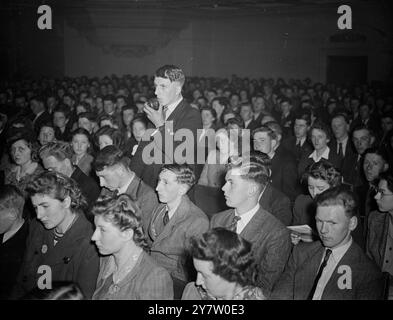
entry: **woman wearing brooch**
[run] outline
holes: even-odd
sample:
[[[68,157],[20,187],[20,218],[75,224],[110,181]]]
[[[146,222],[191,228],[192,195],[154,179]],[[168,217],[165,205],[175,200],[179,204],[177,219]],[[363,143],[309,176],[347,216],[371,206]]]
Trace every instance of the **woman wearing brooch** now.
[[[264,300],[266,299],[262,292],[261,288],[256,287],[256,281],[257,271],[251,249],[251,243],[245,240],[236,233],[223,228],[214,228],[205,233],[200,237],[194,237],[191,241],[191,253],[197,274],[196,282],[189,283],[184,290],[182,300]]]
[[[158,266],[147,253],[148,247],[141,223],[140,210],[126,193],[114,198],[99,199],[93,208],[94,220],[96,229],[92,237],[100,253],[104,256],[101,260],[100,271],[97,282],[97,288],[93,296],[93,300],[154,300],[173,299],[173,282],[167,270]]]
[[[94,291],[99,269],[99,257],[95,248],[90,240],[93,230],[91,223],[86,219],[83,211],[87,206],[87,202],[77,186],[75,181],[61,174],[53,172],[43,172],[27,185],[26,190],[30,197],[37,216],[31,221],[25,254],[16,285],[13,291],[12,298],[20,298],[35,290],[51,289],[55,283],[66,281],[72,281],[80,287],[84,296],[89,299]]]

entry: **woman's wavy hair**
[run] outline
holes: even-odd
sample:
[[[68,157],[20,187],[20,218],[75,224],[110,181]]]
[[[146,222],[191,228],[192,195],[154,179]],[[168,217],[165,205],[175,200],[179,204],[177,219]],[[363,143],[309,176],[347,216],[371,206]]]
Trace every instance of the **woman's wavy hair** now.
[[[72,179],[62,174],[52,171],[44,171],[37,176],[34,180],[28,183],[26,190],[29,196],[33,196],[37,194],[48,195],[60,201],[64,201],[68,197],[70,197],[71,201],[70,207],[73,212],[83,211],[87,209],[88,205],[85,197],[80,190],[76,182]]]
[[[14,143],[20,140],[21,140],[25,141],[28,147],[31,151],[31,159],[33,162],[37,162],[40,160],[39,155],[39,149],[40,147],[33,132],[31,132],[27,130],[16,130],[13,135],[8,138],[6,142],[9,150],[11,151],[11,148]]]
[[[306,183],[308,178],[310,177],[314,179],[319,179],[323,180],[327,182],[331,188],[334,187],[341,186],[343,178],[339,170],[334,167],[330,162],[324,159],[317,162],[310,165],[305,172],[302,177],[302,183]]]
[[[236,233],[223,228],[215,228],[210,230],[198,237],[192,237],[190,240],[190,253],[193,258],[205,261],[209,261],[213,263],[213,268],[212,272],[230,282],[235,282],[243,286],[251,285],[255,286],[257,279],[257,271],[251,243],[241,237]]]
[[[105,126],[101,128],[95,133],[94,139],[97,146],[99,149],[99,137],[105,135],[106,135],[111,138],[112,142],[113,140],[113,145],[114,145],[120,149],[123,149],[124,145],[124,140],[121,131],[118,129],[112,128],[109,126]]]
[[[99,198],[92,209],[92,213],[96,216],[101,216],[105,221],[109,222],[115,226],[121,231],[132,229],[134,233],[133,238],[135,244],[148,251],[149,247],[142,227],[140,207],[133,201],[129,195],[125,194],[122,194],[116,197],[103,197]]]

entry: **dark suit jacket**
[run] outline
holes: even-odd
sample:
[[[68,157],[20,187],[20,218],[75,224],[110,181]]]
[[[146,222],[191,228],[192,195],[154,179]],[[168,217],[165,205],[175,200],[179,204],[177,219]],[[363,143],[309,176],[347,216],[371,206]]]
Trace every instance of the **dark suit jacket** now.
[[[51,115],[46,111],[45,111],[34,121],[33,122],[34,129],[37,135],[39,134],[39,131],[42,125],[48,123],[48,122],[52,122],[52,115]]]
[[[167,269],[174,278],[184,281],[189,281],[192,276],[194,276],[194,271],[191,260],[187,252],[191,236],[198,236],[207,231],[209,227],[209,222],[207,216],[196,206],[191,202],[189,198],[185,195],[176,211],[162,231],[159,233],[160,228],[163,226],[162,222],[165,204],[159,204],[153,212],[151,221],[148,232],[149,240],[151,243],[151,256],[156,260],[158,264]]]
[[[299,148],[296,147],[296,137],[292,136],[291,136],[282,141],[282,146],[287,150],[288,150],[298,163],[303,155],[306,154],[310,155],[313,150],[313,147],[311,143],[306,139],[302,146]]]
[[[263,209],[270,213],[279,220],[286,226],[290,225],[292,221],[292,216],[290,199],[280,191],[272,186],[270,183],[268,183],[260,198],[259,203]]]
[[[174,137],[178,129],[188,129],[191,131],[193,139],[193,154],[188,154],[186,159],[191,158],[193,164],[197,153],[197,130],[202,128],[201,116],[199,110],[193,108],[183,99],[180,103],[170,115],[163,126],[157,129],[160,130],[153,136],[147,136],[153,133],[148,131],[142,139],[136,152],[132,159],[130,167],[144,182],[154,188],[156,187],[158,175],[165,161],[170,163],[179,162],[174,158],[174,154],[176,154],[176,148],[186,140],[184,136],[181,141],[175,141]],[[154,159],[159,158],[151,164],[146,163],[143,158],[144,149],[147,148],[145,153],[149,154],[153,147]],[[173,149],[169,148],[165,148],[165,141],[168,139],[173,139]],[[169,129],[171,120],[173,124],[173,131]],[[161,134],[162,139],[156,138]],[[149,145],[152,141],[153,145]],[[189,141],[186,145],[190,145]],[[187,161],[189,164],[191,161]]]
[[[0,235],[0,300],[5,300],[9,298],[12,289],[16,282],[16,279],[22,263],[25,251],[26,245],[26,239],[28,235],[29,229],[29,222],[25,221],[21,228],[9,239],[3,243],[3,234]]]
[[[341,164],[340,169],[342,166],[343,162],[345,158],[354,158],[352,157],[356,154],[356,150],[350,138],[348,138],[348,139],[345,150],[343,150],[343,151],[345,155],[344,157],[338,156],[341,162]],[[334,137],[329,143],[330,152],[332,152],[337,155],[338,150],[337,149],[337,141]]]
[[[86,298],[90,299],[95,289],[97,276],[99,271],[99,257],[95,247],[91,240],[93,229],[91,223],[86,220],[84,214],[79,213],[78,218],[72,227],[68,230],[60,241],[54,247],[54,235],[53,230],[46,230],[38,220],[32,220],[30,231],[27,240],[27,245],[25,255],[14,291],[13,298],[18,298],[23,296],[28,292],[37,286],[38,280],[42,273],[38,273],[38,268],[43,265],[48,265],[51,269],[52,281],[70,281],[78,284]]]
[[[334,271],[325,288],[321,298],[323,300],[352,300],[381,299],[383,294],[383,279],[382,274],[378,269],[374,262],[370,260],[358,245],[354,241],[339,262]],[[283,299],[306,300],[313,286],[314,281],[319,269],[325,249],[320,241],[315,241],[311,243],[300,243],[294,248],[288,263],[280,280],[275,287],[271,297],[274,299]],[[349,266],[352,274],[352,282],[351,289],[340,289],[338,285],[340,277],[344,277],[344,272],[340,271],[342,266]]]
[[[112,295],[107,292],[104,286],[107,281],[112,282],[112,278],[113,272],[110,271],[113,256],[101,258],[100,272],[97,281],[97,288],[93,296],[93,300],[101,299],[124,300],[173,300],[173,283],[168,271],[161,267],[159,267],[147,253],[143,252],[142,253],[133,269],[126,275],[124,279],[119,282],[119,291]]]
[[[370,213],[368,221],[368,231],[366,245],[366,251],[368,256],[373,259],[380,268],[382,268],[386,247],[389,228],[389,224],[390,214],[381,212],[376,210]]]
[[[252,218],[240,234],[244,239],[252,243],[256,260],[259,266],[258,279],[258,284],[263,290],[264,295],[268,296],[271,290],[281,275],[288,260],[292,246],[288,229],[276,218],[261,207]],[[235,213],[234,209],[229,209],[213,216],[210,223],[211,228],[219,227],[230,228]]]
[[[95,180],[91,177],[86,175],[82,171],[78,166],[74,166],[75,169],[71,177],[73,179],[76,181],[82,193],[86,198],[88,203],[89,208],[91,208],[94,204],[98,197],[100,193],[100,189],[97,184]]]
[[[143,228],[145,232],[148,230],[152,215],[154,210],[159,203],[156,192],[148,185],[136,176],[135,176],[127,189],[126,193],[137,203],[142,212],[142,220]]]
[[[307,224],[316,231],[315,216],[316,210],[316,206],[313,200],[310,195],[301,194],[296,198],[293,209],[293,220],[292,225],[302,225]]]
[[[358,154],[356,153],[344,158],[342,162],[341,170],[343,177],[344,182],[352,186],[353,188],[367,184],[364,174],[363,167],[363,158],[362,156],[358,162]]]
[[[304,154],[299,162],[298,167],[298,173],[299,177],[302,177],[308,166],[314,163],[315,163],[313,159],[309,157],[313,151],[308,154]],[[329,161],[335,168],[340,169],[341,165],[341,161],[339,157],[334,153],[333,153],[330,149],[329,154],[327,161]]]
[[[272,185],[277,189],[284,193],[293,203],[297,196],[300,192],[300,185],[298,181],[298,177],[296,167],[296,161],[288,151],[281,146],[279,146],[276,150],[275,154],[271,161],[272,161],[271,171],[272,169],[271,177]]]
[[[248,125],[243,128],[245,129],[249,129],[250,131],[250,135],[252,134],[253,130],[254,130],[261,126],[261,123],[256,121],[257,120],[251,120],[251,121]],[[245,123],[244,124],[245,126]]]

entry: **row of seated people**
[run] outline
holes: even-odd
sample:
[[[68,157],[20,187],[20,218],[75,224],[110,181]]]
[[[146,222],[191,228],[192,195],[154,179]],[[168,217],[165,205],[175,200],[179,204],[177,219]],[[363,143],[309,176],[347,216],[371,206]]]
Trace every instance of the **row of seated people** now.
[[[391,244],[389,238],[392,209],[392,173],[381,174],[375,196],[379,210],[369,214],[365,253],[352,235],[359,225],[356,196],[344,186],[331,186],[314,198],[316,238],[311,243],[298,242],[282,222],[260,206],[261,196],[269,182],[269,169],[265,163],[267,156],[257,152],[232,159],[227,169],[223,190],[228,210],[213,215],[210,220],[190,199],[188,194],[195,181],[195,174],[188,165],[163,165],[155,192],[129,170],[127,157],[115,146],[107,146],[98,155],[93,165],[105,189],[90,211],[76,181],[55,171],[44,171],[26,185],[26,191],[36,212],[36,217],[23,219],[24,196],[17,188],[8,185],[3,187],[0,200],[3,229],[2,266],[5,297],[21,298],[35,288],[48,289],[45,285],[49,281],[73,281],[80,287],[84,296],[89,299],[197,299],[379,299],[387,296],[391,271]],[[323,161],[311,166],[307,180],[324,183],[338,174],[330,163]],[[94,218],[95,231],[89,220],[92,214]],[[313,186],[319,190],[327,187]]]

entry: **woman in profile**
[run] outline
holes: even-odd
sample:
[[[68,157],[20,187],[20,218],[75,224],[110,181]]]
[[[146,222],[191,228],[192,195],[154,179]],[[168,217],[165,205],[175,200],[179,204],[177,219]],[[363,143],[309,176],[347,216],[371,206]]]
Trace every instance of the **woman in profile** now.
[[[101,261],[96,290],[93,296],[93,300],[142,300],[173,299],[173,283],[170,275],[166,269],[158,266],[150,257],[146,251],[148,247],[141,223],[140,210],[127,194],[123,194],[117,197],[100,199],[93,208],[94,219],[96,228],[92,238],[103,257]]]
[[[223,228],[214,228],[205,233],[200,237],[196,238],[192,238],[190,251],[197,274],[196,282],[192,282],[187,285],[183,293],[183,300],[266,300],[261,288],[256,287],[256,281],[257,271],[252,251],[252,245],[236,233]]]

